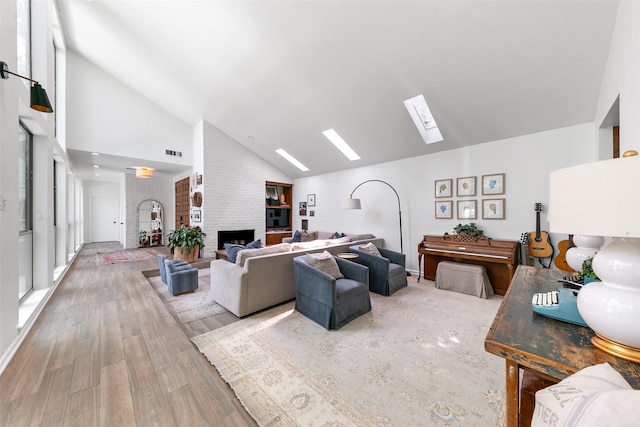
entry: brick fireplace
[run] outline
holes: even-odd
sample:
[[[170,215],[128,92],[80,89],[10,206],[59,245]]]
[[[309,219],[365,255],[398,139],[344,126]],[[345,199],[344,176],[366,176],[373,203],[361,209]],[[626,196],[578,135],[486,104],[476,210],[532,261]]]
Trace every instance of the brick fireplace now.
[[[252,230],[234,230],[218,231],[218,250],[224,249],[224,244],[227,243],[245,245],[253,241],[254,240],[255,230],[251,229]]]

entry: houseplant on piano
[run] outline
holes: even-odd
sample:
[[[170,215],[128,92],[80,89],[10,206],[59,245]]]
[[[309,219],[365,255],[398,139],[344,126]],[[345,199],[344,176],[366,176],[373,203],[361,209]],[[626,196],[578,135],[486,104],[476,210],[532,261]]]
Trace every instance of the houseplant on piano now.
[[[205,247],[204,240],[207,234],[203,232],[199,226],[192,227],[188,227],[183,224],[177,230],[169,232],[167,236],[167,246],[171,249],[173,249],[174,259],[181,259],[192,264],[199,256],[199,250]]]
[[[483,240],[487,240],[482,229],[481,231],[474,222],[469,224],[458,224],[453,230],[458,234],[450,235],[449,233],[445,232],[442,239],[453,241],[464,242],[477,242]]]

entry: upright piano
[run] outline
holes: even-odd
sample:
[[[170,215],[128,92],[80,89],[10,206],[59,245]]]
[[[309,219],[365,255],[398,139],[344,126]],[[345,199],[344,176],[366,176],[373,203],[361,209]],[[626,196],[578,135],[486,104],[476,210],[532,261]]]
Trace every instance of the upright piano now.
[[[463,235],[451,235],[435,236],[425,235],[422,242],[418,246],[418,264],[419,268],[424,258],[424,278],[428,280],[435,280],[437,265],[442,261],[451,261],[481,265],[485,267],[495,293],[501,295],[506,293],[519,261],[518,252],[519,242],[507,240],[498,240],[485,237],[475,237]]]

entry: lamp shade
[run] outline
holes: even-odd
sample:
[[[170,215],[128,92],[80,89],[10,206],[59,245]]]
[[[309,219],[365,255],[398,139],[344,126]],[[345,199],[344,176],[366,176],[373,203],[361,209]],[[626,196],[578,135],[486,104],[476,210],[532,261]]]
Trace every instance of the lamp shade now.
[[[548,215],[551,232],[594,236],[629,237],[640,237],[640,162],[640,156],[635,156],[584,164],[555,171],[550,174],[550,193]]]
[[[30,103],[31,108],[41,112],[52,113],[53,111],[52,107],[49,100],[46,92],[39,83],[34,83],[31,88]]]
[[[342,207],[344,209],[361,209],[361,203],[360,199],[349,198],[344,201]]]

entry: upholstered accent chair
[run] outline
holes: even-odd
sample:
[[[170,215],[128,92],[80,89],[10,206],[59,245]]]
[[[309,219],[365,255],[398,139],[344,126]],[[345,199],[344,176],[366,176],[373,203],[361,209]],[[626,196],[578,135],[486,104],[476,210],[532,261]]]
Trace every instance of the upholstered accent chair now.
[[[337,264],[339,271],[336,277],[323,271],[316,266],[310,264],[307,257],[313,254],[294,257],[294,269],[296,284],[296,310],[305,316],[327,329],[338,329],[359,316],[371,310],[371,305],[368,282],[369,276],[368,268],[331,255]]]
[[[165,271],[168,290],[175,296],[184,293],[193,291],[198,288],[198,269],[191,266],[188,263],[187,266],[174,263],[173,260],[165,260]]]
[[[405,255],[401,253],[382,248],[375,248],[380,255],[373,254],[368,251],[362,246],[351,246],[348,251],[359,255],[353,261],[368,267],[370,276],[369,287],[370,291],[381,295],[388,296],[402,288],[408,286],[406,271],[405,267],[406,263]]]
[[[183,268],[186,266],[190,267],[190,264],[184,261],[178,259],[172,260],[174,259],[169,259],[166,255],[158,254],[157,257],[158,266],[162,282],[167,284],[167,278],[166,271],[165,260],[168,260],[173,263],[176,267],[180,266]]]

